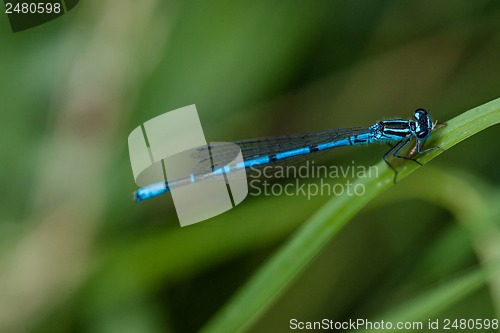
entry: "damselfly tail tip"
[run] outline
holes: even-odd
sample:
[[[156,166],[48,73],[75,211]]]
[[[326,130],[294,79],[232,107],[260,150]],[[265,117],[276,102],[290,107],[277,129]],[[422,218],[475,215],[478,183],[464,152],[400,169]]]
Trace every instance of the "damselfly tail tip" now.
[[[135,202],[139,202],[143,200],[139,194],[138,191],[134,191],[132,195],[134,203]]]

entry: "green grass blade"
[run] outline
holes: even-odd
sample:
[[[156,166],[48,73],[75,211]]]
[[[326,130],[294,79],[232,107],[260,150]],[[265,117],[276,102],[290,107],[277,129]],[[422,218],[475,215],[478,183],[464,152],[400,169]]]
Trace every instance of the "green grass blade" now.
[[[427,326],[427,319],[438,318],[441,313],[449,307],[465,299],[485,286],[489,286],[489,292],[494,308],[499,309],[500,300],[498,286],[500,279],[500,262],[497,255],[500,251],[500,237],[498,221],[500,221],[500,209],[497,209],[500,193],[497,189],[466,173],[457,171],[452,168],[444,169],[428,168],[426,177],[418,182],[414,179],[410,187],[416,190],[411,192],[406,191],[395,196],[399,199],[423,199],[433,203],[437,203],[454,215],[458,224],[462,229],[467,231],[468,236],[473,245],[480,264],[472,270],[460,273],[451,279],[447,279],[435,287],[420,293],[415,297],[393,306],[369,321],[374,322],[384,321],[393,323],[402,322],[420,322]],[[446,264],[442,262],[435,262],[425,270],[425,274],[429,275],[429,268]],[[388,332],[392,330],[380,330],[380,332]],[[437,184],[436,179],[443,180]],[[371,331],[364,329],[358,332]]]
[[[350,196],[346,195],[333,198],[329,201],[303,225],[291,239],[271,257],[268,261],[208,324],[203,328],[202,332],[241,332],[261,315],[298,275],[301,271],[315,256],[361,208],[382,192],[393,185],[393,173],[382,160],[377,166],[379,171],[377,175],[356,181],[353,186],[362,186],[365,190],[364,196]],[[424,164],[456,144],[489,127],[500,122],[500,98],[470,110],[454,118],[433,132],[426,147],[439,146],[444,150],[433,150],[419,158],[420,162]],[[415,162],[405,161],[399,167],[398,181],[402,179],[419,167]]]

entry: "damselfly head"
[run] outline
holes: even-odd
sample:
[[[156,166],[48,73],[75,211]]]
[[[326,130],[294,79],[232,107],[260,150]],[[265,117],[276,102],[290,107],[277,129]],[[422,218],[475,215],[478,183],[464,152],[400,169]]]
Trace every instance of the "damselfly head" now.
[[[415,132],[414,134],[417,139],[417,140],[421,141],[426,140],[430,133],[430,132],[434,127],[434,125],[429,116],[427,110],[420,108],[421,109],[417,109],[414,113],[414,118],[416,119],[415,126]]]

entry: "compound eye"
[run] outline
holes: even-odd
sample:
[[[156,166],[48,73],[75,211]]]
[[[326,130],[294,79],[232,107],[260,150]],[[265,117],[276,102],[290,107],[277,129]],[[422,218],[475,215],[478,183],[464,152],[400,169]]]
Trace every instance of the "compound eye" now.
[[[423,140],[427,139],[427,138],[429,135],[429,131],[427,130],[422,130],[416,133],[416,138],[419,140]]]
[[[428,117],[428,112],[424,109],[417,109],[414,114],[415,119],[419,120],[419,121]]]

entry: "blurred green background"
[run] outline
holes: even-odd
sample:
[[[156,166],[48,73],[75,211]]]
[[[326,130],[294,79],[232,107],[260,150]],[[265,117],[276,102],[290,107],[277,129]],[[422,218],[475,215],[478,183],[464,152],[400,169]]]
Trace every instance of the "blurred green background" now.
[[[128,156],[127,137],[134,128],[159,114],[196,103],[208,141],[224,141],[342,127],[369,125],[380,118],[409,117],[416,108],[427,107],[434,119],[445,121],[471,108],[500,96],[500,2],[492,0],[466,1],[224,1],[90,0],[81,2],[70,12],[57,20],[13,35],[5,15],[0,15],[1,186],[0,217],[0,332],[195,332],[201,329],[295,231],[327,201],[328,197],[250,197],[232,211],[196,225],[180,229],[170,195],[138,204],[130,200],[135,187]],[[290,318],[301,320],[376,318],[395,311],[421,297],[432,304],[432,291],[483,269],[500,254],[495,244],[500,244],[498,202],[500,191],[498,128],[492,128],[464,141],[390,190],[356,216],[272,306],[247,328],[249,332],[288,332]],[[496,274],[484,281],[451,293],[445,305],[422,309],[424,318],[496,318],[500,309],[500,279]],[[327,155],[327,163],[372,165],[379,161],[386,146],[340,149]],[[492,223],[480,224],[477,214],[486,214]]]

